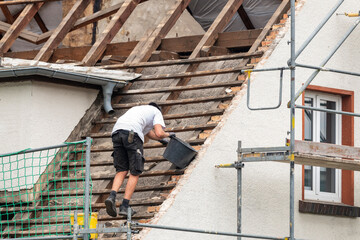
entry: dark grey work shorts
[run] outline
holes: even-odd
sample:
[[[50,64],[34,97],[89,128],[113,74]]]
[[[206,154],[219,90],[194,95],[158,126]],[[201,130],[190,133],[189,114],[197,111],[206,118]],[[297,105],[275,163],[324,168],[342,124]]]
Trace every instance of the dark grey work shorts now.
[[[136,176],[141,174],[143,172],[145,159],[143,157],[143,143],[139,136],[135,132],[135,135],[132,143],[129,143],[128,140],[129,131],[125,130],[118,130],[112,135],[112,139],[113,145],[114,150],[112,155],[114,160],[114,166],[117,172],[126,171],[130,170],[131,174]]]

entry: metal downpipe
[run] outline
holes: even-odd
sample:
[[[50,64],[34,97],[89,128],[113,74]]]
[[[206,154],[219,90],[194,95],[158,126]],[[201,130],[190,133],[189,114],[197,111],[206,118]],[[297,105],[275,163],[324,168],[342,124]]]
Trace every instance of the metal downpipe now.
[[[109,114],[113,114],[115,112],[113,108],[112,109],[111,101],[113,90],[116,85],[116,83],[110,82],[109,81],[106,85],[102,85],[104,101],[104,104],[103,104],[105,112]]]

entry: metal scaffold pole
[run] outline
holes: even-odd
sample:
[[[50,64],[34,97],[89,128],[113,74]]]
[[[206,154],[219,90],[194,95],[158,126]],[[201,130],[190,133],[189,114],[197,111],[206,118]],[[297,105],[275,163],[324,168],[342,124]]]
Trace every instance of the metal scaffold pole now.
[[[90,219],[89,221],[90,210],[89,212],[90,206],[90,171],[91,143],[91,139],[92,138],[88,137],[86,139],[86,153],[85,172],[85,190],[84,203],[85,207],[84,214],[84,229],[86,230],[90,229],[89,228]],[[84,233],[84,240],[88,240],[89,239],[89,235],[86,233]]]
[[[241,216],[242,200],[242,171],[243,163],[240,161],[239,160],[235,166],[235,167],[237,170],[237,184],[238,182],[237,189],[237,232],[240,233],[241,233],[241,222],[242,214]],[[241,141],[239,141],[238,144],[238,153],[240,152],[241,148]],[[241,240],[241,237],[238,237],[238,240]]]
[[[290,64],[291,78],[291,101],[290,106],[291,110],[290,117],[290,174],[290,240],[294,240],[294,155],[295,133],[295,0],[291,0],[291,60]]]

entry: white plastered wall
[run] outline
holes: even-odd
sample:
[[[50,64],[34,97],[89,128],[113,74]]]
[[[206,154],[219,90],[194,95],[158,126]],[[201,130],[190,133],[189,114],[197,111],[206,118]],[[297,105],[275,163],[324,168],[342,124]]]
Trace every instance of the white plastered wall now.
[[[97,97],[98,90],[45,82],[33,81],[23,81],[19,82],[6,82],[0,83],[0,110],[1,114],[0,123],[0,154],[14,152],[29,148],[37,148],[57,145],[63,143],[68,137],[74,128]],[[4,182],[0,182],[0,189],[9,187],[10,181],[7,181],[4,187]],[[34,184],[37,180],[36,176],[31,178]],[[27,181],[27,187],[32,186]],[[18,190],[16,186],[13,190]],[[47,159],[42,160],[47,162]]]
[[[94,101],[99,90],[45,82],[33,81],[22,81],[20,82],[10,82],[0,83],[0,110],[1,114],[0,123],[0,153],[5,153],[24,149],[29,147],[34,148],[56,145],[65,141],[84,114]]]
[[[215,164],[232,163],[237,160],[237,148],[238,140],[242,140],[242,147],[265,147],[284,146],[290,126],[290,116],[286,104],[290,98],[290,72],[285,70],[284,77],[283,103],[280,109],[268,111],[249,111],[246,106],[246,95],[243,91],[238,94],[225,115],[222,122],[205,144],[204,150],[199,153],[198,157],[188,168],[186,173],[168,199],[163,205],[154,223],[162,225],[232,232],[237,232],[237,175],[235,169],[216,169]],[[280,237],[289,236],[289,164],[268,162],[270,163],[247,163],[243,170],[242,233]],[[301,198],[302,170],[300,165],[295,166],[295,237],[302,239],[357,239],[360,233],[360,220],[356,218],[338,217],[298,213],[298,202]],[[320,33],[298,59],[297,62],[306,64],[319,65],[357,19],[334,15]],[[301,45],[319,23],[338,1],[334,0],[308,0],[299,2],[296,22],[296,44],[297,48]],[[251,103],[252,107],[263,107],[277,104],[279,72],[252,74]],[[360,53],[359,42],[360,34],[360,25],[347,40],[326,66],[359,73],[360,63],[356,58]],[[355,91],[355,112],[360,113],[360,77],[330,73],[320,73],[312,85],[317,85]],[[284,34],[272,54],[260,64],[258,68],[280,67],[285,66],[290,56],[290,47],[287,43],[290,39],[289,24]],[[226,236],[220,236],[152,229],[145,233],[143,239],[233,239]],[[360,8],[360,2],[356,0],[348,0],[343,3],[337,12],[357,12]],[[298,68],[296,72],[296,90],[309,78],[312,71]],[[360,174],[355,172],[355,206],[360,206]],[[296,139],[301,139],[302,129],[301,110],[296,110]],[[360,119],[355,117],[355,146],[360,146]]]

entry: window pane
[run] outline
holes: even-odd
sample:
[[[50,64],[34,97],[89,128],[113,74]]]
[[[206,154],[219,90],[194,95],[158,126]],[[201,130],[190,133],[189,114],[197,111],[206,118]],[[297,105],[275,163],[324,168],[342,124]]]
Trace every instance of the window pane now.
[[[320,142],[329,143],[331,143],[335,144],[336,142],[336,114],[330,113],[320,112]],[[336,103],[332,101],[329,101],[321,100],[320,104],[320,108],[336,110]]]
[[[304,140],[307,141],[313,141],[313,111],[311,110],[305,110],[305,114],[304,133]],[[313,98],[310,98],[306,97],[305,100],[305,106],[308,106],[313,107]]]
[[[304,188],[307,190],[313,190],[313,167],[311,166],[304,166],[305,170],[305,174],[304,178],[305,182]]]
[[[325,168],[321,167],[320,170],[320,191],[323,192],[335,193],[335,169],[329,168]]]

